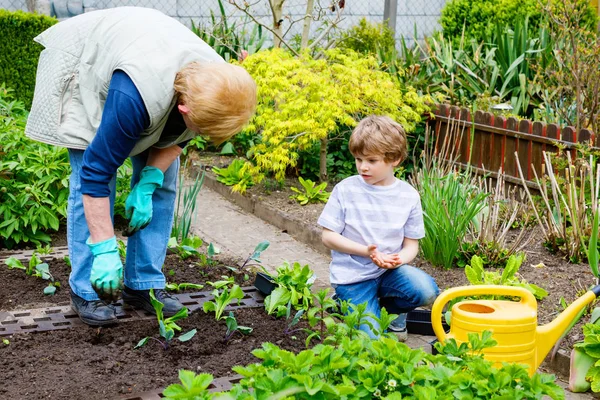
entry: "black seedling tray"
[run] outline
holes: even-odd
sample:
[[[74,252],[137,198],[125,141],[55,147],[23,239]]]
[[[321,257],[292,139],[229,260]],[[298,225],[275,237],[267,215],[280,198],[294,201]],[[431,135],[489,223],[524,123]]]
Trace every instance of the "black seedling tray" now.
[[[254,284],[255,288],[259,291],[266,296],[270,295],[271,293],[277,286],[274,282],[273,278],[266,274],[261,272],[257,272]]]
[[[409,312],[407,316],[407,327],[408,333],[415,334],[431,336],[435,336],[432,325],[431,320],[431,311],[429,310],[416,309]],[[442,325],[443,329],[447,332],[449,330],[449,326],[447,325],[442,316]]]

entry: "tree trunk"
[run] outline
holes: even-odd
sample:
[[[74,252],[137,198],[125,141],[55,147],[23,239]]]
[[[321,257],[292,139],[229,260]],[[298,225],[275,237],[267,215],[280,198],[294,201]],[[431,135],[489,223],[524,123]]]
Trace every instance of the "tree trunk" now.
[[[319,161],[320,159],[319,168],[319,177],[322,182],[328,182],[327,167],[327,150],[328,138],[324,136],[320,143],[320,154]]]
[[[285,0],[269,0],[270,5],[272,13],[273,21],[273,30],[281,37],[283,33],[282,25],[283,23],[283,7]],[[274,47],[279,48],[281,45],[281,40],[276,36],[273,38],[274,42]]]
[[[304,49],[308,47],[310,31],[310,28],[312,20],[312,15],[314,8],[314,0],[307,0],[306,14],[303,25],[303,31],[301,41],[301,48]]]

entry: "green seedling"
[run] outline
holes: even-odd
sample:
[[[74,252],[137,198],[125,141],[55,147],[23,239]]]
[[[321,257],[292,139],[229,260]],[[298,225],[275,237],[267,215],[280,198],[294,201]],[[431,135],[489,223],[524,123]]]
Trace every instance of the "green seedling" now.
[[[168,242],[167,246],[169,250],[173,251],[175,253],[183,260],[193,256],[200,257],[201,253],[197,249],[201,247],[203,243],[202,239],[196,236],[192,237],[183,239],[179,244],[176,237],[171,237]]]
[[[306,341],[306,346],[308,349],[311,339],[316,338],[322,342],[327,332],[330,332],[330,328],[336,325],[336,323],[333,317],[340,316],[332,311],[336,311],[338,306],[335,300],[329,297],[329,288],[321,289],[318,293],[313,295],[314,303],[315,305],[308,310],[307,319],[310,327],[313,328],[317,326],[319,327],[318,331],[310,331]]]
[[[181,331],[181,327],[176,324],[176,321],[187,318],[188,316],[188,309],[184,307],[171,317],[165,318],[162,310],[164,306],[160,301],[156,299],[153,288],[150,291],[151,302],[155,310],[158,323],[159,323],[159,333],[163,340],[153,337],[146,337],[139,341],[134,349],[144,346],[149,340],[153,340],[157,342],[162,346],[164,350],[167,350],[171,341],[175,336],[175,331]],[[189,340],[195,335],[197,331],[195,328],[179,336],[178,341],[185,342]]]
[[[9,257],[5,262],[9,269],[19,269],[24,270],[27,275],[40,278],[49,281],[48,286],[43,291],[44,295],[55,295],[56,289],[60,287],[60,282],[55,280],[49,270],[49,265],[43,262],[34,252],[27,266],[23,265],[22,262],[14,257]]]
[[[225,319],[227,330],[223,341],[226,343],[231,339],[236,332],[238,332],[243,335],[250,335],[254,328],[238,325],[238,324],[233,312],[230,312],[228,316]]]
[[[69,256],[65,256],[64,255],[63,260],[70,268],[72,266],[71,263],[70,257]]]
[[[290,196],[290,199],[296,200],[300,205],[304,205],[312,203],[323,203],[327,201],[330,195],[330,193],[325,190],[327,186],[327,182],[324,182],[318,185],[310,179],[306,179],[306,180],[299,176],[299,181],[303,189],[303,191],[295,187],[291,187],[291,190],[297,194],[295,194]]]
[[[39,254],[43,254],[47,255],[52,253],[55,250],[49,245],[51,244],[47,244],[44,246],[40,244],[40,245],[37,246],[35,251]]]
[[[277,286],[270,295],[265,298],[265,308],[268,314],[276,313],[277,317],[285,315],[287,302],[291,301],[294,308],[308,310],[312,304],[312,294],[310,290],[314,278],[314,274],[307,264],[303,266],[296,262],[291,266],[286,261],[282,266],[277,268],[276,275],[271,275],[264,267],[263,270],[267,275],[271,276],[274,282]]]
[[[262,252],[263,252],[269,247],[270,243],[269,241],[265,240],[258,243],[253,252],[245,261],[241,267],[241,269],[242,269],[248,266],[255,265],[260,265],[262,262],[259,258]],[[258,264],[250,264],[251,261],[254,261]]]
[[[203,285],[191,283],[179,283],[181,284],[173,283],[167,283],[165,287],[167,291],[172,291],[177,292],[189,289],[199,290],[205,287]]]
[[[3,339],[2,341],[4,345],[9,345],[10,343],[11,342],[7,339]]]
[[[171,384],[163,391],[162,395],[168,399],[185,399],[206,400],[211,399],[214,397],[212,393],[208,391],[208,388],[211,384],[213,380],[213,376],[209,374],[205,373],[197,375],[194,372],[183,369],[179,371],[179,378],[182,384]]]
[[[223,290],[221,292],[217,287],[210,293],[214,296],[214,301],[208,301],[203,304],[203,309],[205,313],[211,312],[215,312],[215,319],[220,320],[224,311],[227,306],[235,300],[239,301],[238,302],[238,306],[240,304],[240,300],[244,298],[244,294],[241,288],[236,284],[234,284],[230,291],[226,286],[222,286]]]

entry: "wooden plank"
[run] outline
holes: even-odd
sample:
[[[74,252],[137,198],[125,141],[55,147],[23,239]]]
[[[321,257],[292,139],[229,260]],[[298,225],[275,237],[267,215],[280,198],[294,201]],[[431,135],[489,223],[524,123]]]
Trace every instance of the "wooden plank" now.
[[[591,146],[593,146],[594,142],[594,135],[592,131],[588,129],[581,129],[578,135],[577,139],[578,143],[582,143],[587,144]]]
[[[482,145],[482,167],[489,170],[491,167],[491,160],[493,157],[493,149],[492,145],[493,141],[493,134],[488,131],[482,130],[480,131],[482,139],[481,141]],[[493,126],[495,117],[494,114],[488,112],[484,114],[483,120],[483,124],[487,126]],[[497,172],[498,168],[493,172]]]
[[[517,146],[518,162],[519,162],[527,180],[531,180],[533,175],[531,171],[531,146],[532,140],[524,139],[517,139]],[[532,124],[530,120],[520,120],[519,123],[519,132],[530,134],[532,133]],[[517,171],[517,177],[518,175],[518,169]]]
[[[478,168],[482,168],[484,157],[487,155],[484,155],[483,140],[484,136],[490,136],[484,130],[480,130],[474,129],[473,140],[471,160],[471,164],[478,167]],[[474,116],[474,123],[485,125],[485,114],[482,110],[477,110]]]
[[[506,137],[505,150],[505,160],[504,171],[506,175],[514,177],[519,177],[515,157],[515,153],[517,149],[517,137]],[[507,130],[518,131],[518,127],[519,121],[513,117],[509,117],[507,120]]]
[[[505,150],[506,136],[493,133],[491,146],[492,150],[491,153],[490,168],[493,172],[497,172],[499,170],[504,171],[505,157]],[[494,121],[494,127],[502,129],[506,129],[507,125],[507,119],[503,116],[497,116]]]
[[[564,127],[561,132],[562,140],[567,142],[574,143],[576,142],[576,135],[575,128],[573,127]],[[573,159],[577,158],[577,151],[573,148],[570,152]]]
[[[470,155],[471,145],[471,115],[469,109],[463,107],[460,111],[460,120],[462,121],[461,130],[460,156],[459,160],[464,163],[468,164],[470,161],[471,153]]]
[[[547,138],[550,139],[561,140],[560,127],[556,124],[548,124],[546,128],[546,130]],[[546,146],[546,151],[556,153],[557,149],[556,145],[552,144],[553,143],[548,143]]]
[[[543,153],[545,149],[546,144],[534,141],[532,143],[531,159],[531,163],[537,174],[541,179],[542,171],[542,166],[544,163],[543,157]],[[546,137],[546,124],[537,121],[533,123],[532,134],[542,137]],[[533,177],[529,179],[536,179]]]

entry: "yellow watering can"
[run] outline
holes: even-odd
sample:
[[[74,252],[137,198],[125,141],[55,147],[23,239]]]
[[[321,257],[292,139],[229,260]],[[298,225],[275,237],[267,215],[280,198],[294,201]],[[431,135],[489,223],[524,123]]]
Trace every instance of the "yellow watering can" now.
[[[433,329],[438,339],[442,343],[451,338],[455,339],[457,343],[468,342],[468,333],[480,334],[486,330],[491,331],[493,339],[497,341],[498,345],[484,350],[484,358],[500,365],[503,361],[529,365],[529,374],[533,375],[548,353],[581,309],[593,301],[600,293],[600,285],[596,286],[574,302],[553,321],[543,326],[537,326],[537,303],[533,294],[524,288],[508,286],[488,285],[478,285],[452,288],[441,293],[433,304],[431,316]],[[476,295],[497,295],[519,297],[521,301],[495,300],[468,300],[457,303],[452,307],[450,331],[447,335],[441,324],[442,311],[445,304],[453,298]]]

